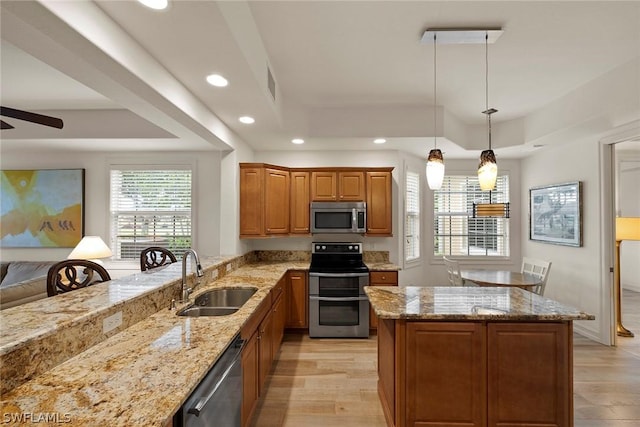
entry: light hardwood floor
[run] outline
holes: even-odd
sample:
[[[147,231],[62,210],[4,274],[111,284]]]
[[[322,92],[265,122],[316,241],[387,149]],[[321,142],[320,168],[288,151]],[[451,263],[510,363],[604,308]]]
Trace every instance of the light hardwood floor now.
[[[253,427],[303,426],[308,427],[335,425],[347,427],[382,427],[386,425],[376,390],[377,343],[375,337],[367,340],[351,339],[311,339],[307,336],[288,334],[285,338],[278,359],[267,382],[267,392],[260,401],[252,422]],[[636,338],[619,338],[617,348],[603,346],[578,335],[574,336],[574,414],[576,427],[619,427],[640,426],[640,293],[625,291],[623,297],[623,318],[625,326],[636,333]]]

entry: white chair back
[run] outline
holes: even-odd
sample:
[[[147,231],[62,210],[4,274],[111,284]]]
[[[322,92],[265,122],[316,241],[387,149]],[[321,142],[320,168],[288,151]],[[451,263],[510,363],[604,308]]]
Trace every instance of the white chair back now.
[[[464,282],[461,276],[459,262],[448,258],[444,255],[443,258],[447,271],[448,278],[451,286],[463,286]]]
[[[528,274],[533,275],[541,279],[541,283],[531,291],[542,296],[544,293],[546,286],[547,280],[551,265],[551,262],[542,260],[532,259],[534,258],[523,257],[521,272]]]

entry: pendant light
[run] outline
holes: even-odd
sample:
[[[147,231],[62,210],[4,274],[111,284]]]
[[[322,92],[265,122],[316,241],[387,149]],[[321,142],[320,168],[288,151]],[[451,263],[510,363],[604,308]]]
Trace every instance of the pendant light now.
[[[442,186],[445,169],[443,157],[441,150],[437,149],[437,90],[436,86],[437,80],[436,54],[437,38],[437,34],[433,33],[434,57],[434,104],[433,108],[434,124],[434,148],[429,153],[426,166],[426,172],[428,185],[431,190],[438,190]]]
[[[498,111],[494,108],[489,109],[488,96],[489,91],[488,88],[489,85],[488,80],[488,31],[485,37],[485,94],[486,108],[483,114],[486,114],[488,134],[489,149],[482,151],[480,158],[480,162],[478,170],[478,176],[480,187],[482,191],[489,191],[494,189],[497,177],[497,165],[495,155],[491,147],[491,114],[492,114]]]

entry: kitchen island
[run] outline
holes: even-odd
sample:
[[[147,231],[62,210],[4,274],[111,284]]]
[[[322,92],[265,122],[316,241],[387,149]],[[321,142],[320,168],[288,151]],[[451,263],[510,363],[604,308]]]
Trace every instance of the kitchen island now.
[[[364,288],[378,319],[378,391],[388,425],[398,427],[422,425],[437,426],[526,426],[537,425],[567,427],[573,425],[572,321],[577,320],[594,320],[593,316],[557,302],[517,288],[473,287],[377,287]]]

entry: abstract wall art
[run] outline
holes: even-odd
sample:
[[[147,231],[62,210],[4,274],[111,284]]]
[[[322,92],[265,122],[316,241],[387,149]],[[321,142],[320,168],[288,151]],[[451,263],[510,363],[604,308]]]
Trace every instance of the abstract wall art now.
[[[5,248],[32,247],[74,247],[82,239],[84,228],[84,169],[58,169],[54,170],[1,170],[0,216],[0,246]]]

